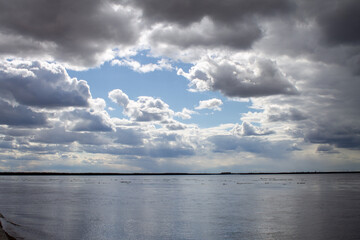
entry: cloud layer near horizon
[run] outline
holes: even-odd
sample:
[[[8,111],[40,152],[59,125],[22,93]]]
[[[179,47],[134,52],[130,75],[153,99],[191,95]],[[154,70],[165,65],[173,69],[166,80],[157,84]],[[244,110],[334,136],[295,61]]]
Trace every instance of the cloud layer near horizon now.
[[[359,30],[360,2],[355,0],[305,1],[284,0],[228,1],[167,1],[167,5],[160,0],[55,1],[33,0],[25,2],[0,0],[0,170],[4,170],[141,171],[286,170],[360,170],[360,94],[360,39]],[[214,98],[194,103],[193,109],[184,108],[178,113],[162,99],[151,96],[139,96],[132,100],[123,90],[115,88],[108,93],[108,99],[93,98],[87,80],[70,78],[68,69],[83,70],[100,66],[109,61],[112,66],[124,66],[143,74],[155,71],[170,71],[187,79],[190,91],[196,94],[209,91],[218,92],[229,101],[250,101],[251,107],[245,112],[239,112],[239,121],[205,129],[190,122],[193,116],[225,108],[227,102]],[[159,60],[155,63],[141,63],[134,59],[144,49]],[[116,103],[123,113],[124,119],[112,117],[106,106],[110,101]],[[176,67],[178,63],[192,64],[189,70]]]

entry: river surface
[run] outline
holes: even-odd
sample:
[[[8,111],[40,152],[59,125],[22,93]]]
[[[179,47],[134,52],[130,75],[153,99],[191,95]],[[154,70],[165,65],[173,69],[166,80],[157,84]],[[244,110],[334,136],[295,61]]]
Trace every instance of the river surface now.
[[[360,239],[360,174],[292,174],[287,175],[260,175],[148,176],[0,176],[0,203],[1,223],[7,231],[19,239],[34,240],[45,239],[64,240],[75,239],[79,240],[144,239],[156,240],[165,239],[267,239],[325,239]]]

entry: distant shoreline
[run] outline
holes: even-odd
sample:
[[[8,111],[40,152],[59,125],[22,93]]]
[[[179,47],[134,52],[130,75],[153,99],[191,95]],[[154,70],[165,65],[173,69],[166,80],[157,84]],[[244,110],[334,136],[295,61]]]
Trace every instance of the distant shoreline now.
[[[121,173],[111,172],[107,173],[95,172],[42,172],[0,172],[0,175],[57,175],[73,175],[96,176],[116,175],[121,176],[132,176],[155,175],[275,175],[298,174],[354,174],[354,173],[359,175],[360,171],[333,171],[319,172],[316,171],[312,172],[251,172],[245,173],[231,172],[209,173],[188,173],[176,172],[154,173]]]

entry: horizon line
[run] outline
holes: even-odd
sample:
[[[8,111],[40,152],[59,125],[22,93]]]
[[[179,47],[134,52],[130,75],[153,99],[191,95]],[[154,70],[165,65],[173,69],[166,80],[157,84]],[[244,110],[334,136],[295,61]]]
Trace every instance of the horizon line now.
[[[273,172],[216,172],[209,172],[205,173],[195,172],[134,172],[130,173],[118,172],[62,172],[32,171],[10,172],[0,172],[0,175],[264,175],[297,174],[337,174],[356,173],[360,173],[360,171],[295,171]]]

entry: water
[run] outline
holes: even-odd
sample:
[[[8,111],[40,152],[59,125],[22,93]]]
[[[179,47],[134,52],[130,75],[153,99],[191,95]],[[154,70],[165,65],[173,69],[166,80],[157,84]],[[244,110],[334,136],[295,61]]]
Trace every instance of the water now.
[[[98,239],[227,239],[360,239],[360,174],[327,174],[325,175],[244,175],[188,176],[0,176],[0,211],[5,218],[0,219],[5,229],[20,239]]]

